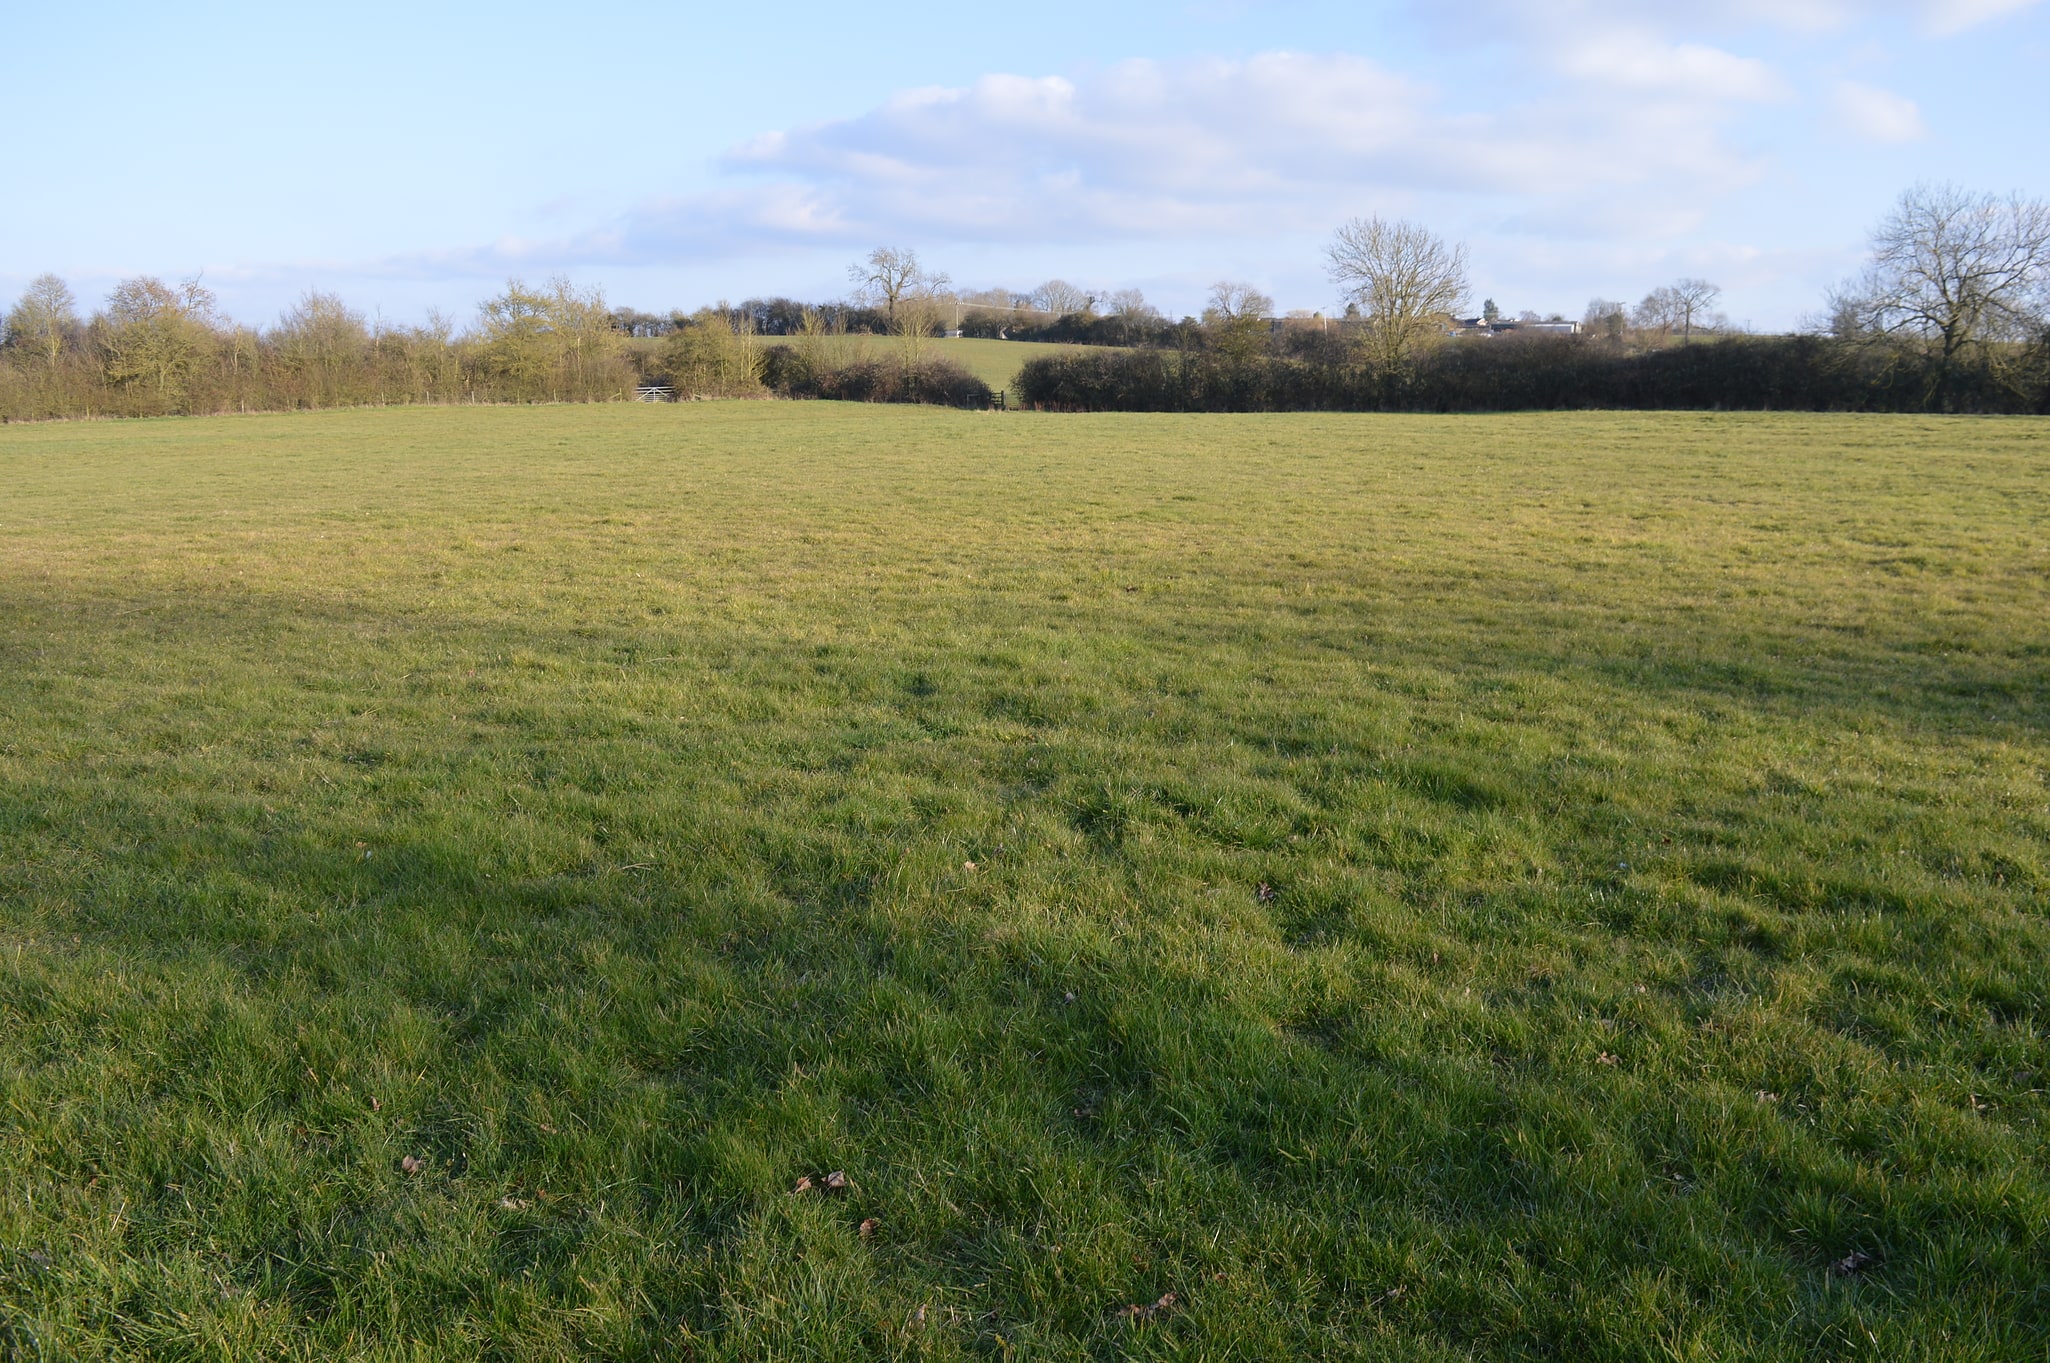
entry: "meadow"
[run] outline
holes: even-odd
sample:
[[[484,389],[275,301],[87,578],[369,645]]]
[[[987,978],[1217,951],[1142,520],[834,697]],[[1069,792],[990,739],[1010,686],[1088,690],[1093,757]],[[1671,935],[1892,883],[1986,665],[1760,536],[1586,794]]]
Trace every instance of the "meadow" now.
[[[920,342],[921,350],[953,361],[994,390],[1014,390],[1019,370],[1030,360],[1054,356],[1092,353],[1100,347],[1044,342],[1002,340],[972,337],[936,337]],[[903,353],[904,341],[896,337],[866,334],[854,334],[829,338],[824,344],[837,361],[895,357]],[[796,339],[787,337],[761,337],[760,345],[797,345]]]
[[[1045,416],[787,402],[377,410],[0,428],[0,1359],[2038,1359],[2050,1334],[2050,517],[2050,420],[1761,415]]]

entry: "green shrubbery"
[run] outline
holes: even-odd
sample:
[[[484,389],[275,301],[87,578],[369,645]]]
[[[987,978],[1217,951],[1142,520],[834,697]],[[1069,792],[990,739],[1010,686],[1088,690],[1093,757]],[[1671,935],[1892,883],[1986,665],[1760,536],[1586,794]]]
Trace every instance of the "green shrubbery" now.
[[[373,324],[332,295],[309,293],[268,331],[239,326],[218,315],[212,294],[194,282],[175,287],[148,276],[122,282],[100,312],[83,321],[62,282],[45,276],[10,314],[0,355],[0,418],[20,420],[459,402],[592,401],[628,397],[639,376],[602,297],[558,280],[539,290],[516,281],[481,306],[475,327],[462,335],[439,316],[413,328]]]
[[[2050,341],[1989,352],[1968,364],[1952,363],[1938,381],[1924,352],[1914,347],[1866,344],[1815,336],[1727,338],[1710,343],[1631,351],[1584,336],[1454,342],[1438,346],[1407,365],[1383,367],[1361,362],[1339,336],[1309,333],[1286,346],[1247,356],[1217,349],[1097,350],[1031,360],[1019,372],[1018,394],[1026,404],[1066,411],[1493,411],[1589,408],[1666,410],[1953,411],[1992,413],[2050,412]]]
[[[801,346],[779,345],[768,349],[763,374],[768,387],[780,396],[888,403],[921,403],[978,409],[990,406],[993,395],[989,386],[952,359],[929,353],[912,356],[881,356],[872,354],[824,357],[808,353]]]

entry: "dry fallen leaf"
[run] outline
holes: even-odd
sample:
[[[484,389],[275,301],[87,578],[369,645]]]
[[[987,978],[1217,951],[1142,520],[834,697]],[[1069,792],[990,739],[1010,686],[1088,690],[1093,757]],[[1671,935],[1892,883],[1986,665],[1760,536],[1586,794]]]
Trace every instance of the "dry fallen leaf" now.
[[[881,1225],[878,1218],[870,1217],[863,1220],[858,1227],[858,1233],[861,1238],[866,1239],[872,1238]]]
[[[382,1105],[381,1100],[373,1095],[370,1100],[373,1112],[381,1111]]]
[[[523,1211],[530,1207],[531,1203],[525,1199],[512,1196],[506,1196],[500,1200],[499,1205],[501,1209],[512,1211]]]
[[[426,1160],[410,1155],[405,1155],[400,1162],[400,1169],[407,1175],[418,1174],[425,1166]]]
[[[1133,1304],[1123,1307],[1116,1313],[1117,1317],[1136,1319],[1153,1319],[1174,1309],[1178,1301],[1178,1295],[1171,1291],[1162,1295],[1157,1301],[1150,1305]]]
[[[1613,1066],[1619,1063],[1617,1057],[1605,1051],[1597,1055],[1598,1063],[1605,1065]]]
[[[837,1193],[846,1191],[849,1186],[848,1177],[844,1171],[833,1171],[825,1175],[824,1186],[827,1191]]]
[[[978,868],[976,863],[972,861],[967,861],[963,863],[963,870],[971,873],[976,871]]]
[[[811,1190],[815,1186],[813,1180],[808,1174],[798,1179],[793,1189],[793,1195],[804,1193]]]
[[[1263,903],[1274,901],[1277,893],[1270,883],[1261,882],[1256,893],[1259,901]]]
[[[1833,1276],[1855,1276],[1874,1262],[1874,1257],[1861,1251],[1855,1251],[1830,1265],[1829,1270]]]

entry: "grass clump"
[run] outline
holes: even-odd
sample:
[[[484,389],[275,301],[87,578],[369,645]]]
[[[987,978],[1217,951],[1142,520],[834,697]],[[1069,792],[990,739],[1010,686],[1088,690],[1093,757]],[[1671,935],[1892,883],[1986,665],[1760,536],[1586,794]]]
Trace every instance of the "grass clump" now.
[[[1042,418],[830,405],[421,410],[8,429],[0,451],[0,1356],[30,1358],[2031,1358],[2050,1329],[2046,901],[2050,807],[2043,582],[2050,429],[2039,422],[1717,416]]]

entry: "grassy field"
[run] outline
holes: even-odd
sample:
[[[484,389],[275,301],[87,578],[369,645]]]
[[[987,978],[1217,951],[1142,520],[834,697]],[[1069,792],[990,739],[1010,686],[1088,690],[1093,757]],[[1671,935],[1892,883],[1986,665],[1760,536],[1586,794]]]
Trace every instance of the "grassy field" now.
[[[995,390],[1013,389],[1017,373],[1031,359],[1089,349],[1081,346],[1058,343],[939,337],[920,342],[926,352],[950,358]],[[829,337],[822,344],[829,359],[836,364],[869,357],[893,357],[903,354],[904,341],[894,337],[864,334]],[[645,355],[660,355],[666,341],[644,338],[628,343]],[[756,339],[760,346],[797,345],[795,337],[763,336]]]
[[[1028,360],[1087,349],[1080,346],[1055,343],[997,340],[978,338],[936,338],[923,342],[928,352],[950,358],[995,390],[1013,389],[1018,371]],[[902,352],[903,342],[890,336],[853,335],[833,338],[826,343],[829,348],[853,357],[876,355],[894,356]],[[790,338],[768,337],[760,339],[763,345],[794,344]]]
[[[2050,728],[2050,422],[1732,415],[1062,417],[740,403],[381,411],[0,429],[0,1359],[2033,1359],[2050,1336]]]

